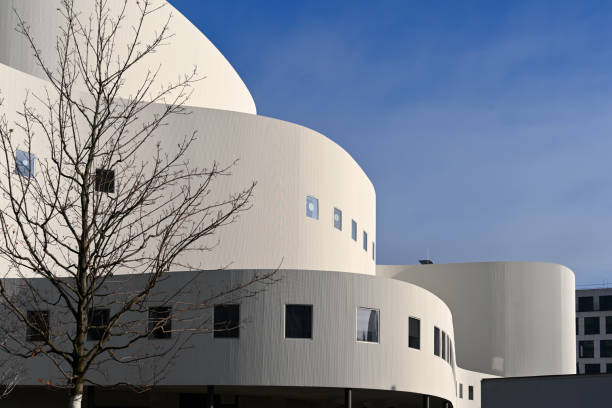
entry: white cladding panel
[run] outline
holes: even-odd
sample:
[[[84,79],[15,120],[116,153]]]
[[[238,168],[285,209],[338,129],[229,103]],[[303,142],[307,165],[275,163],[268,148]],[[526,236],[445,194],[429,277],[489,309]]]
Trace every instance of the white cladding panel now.
[[[248,89],[231,65],[210,41],[187,19],[168,3],[164,0],[154,0],[153,6],[165,5],[161,10],[148,16],[142,30],[143,43],[151,39],[154,34],[166,21],[171,13],[170,32],[175,35],[166,41],[155,53],[147,56],[130,71],[126,78],[126,85],[119,96],[126,97],[134,92],[148,71],[160,68],[156,86],[165,85],[176,80],[179,76],[192,70],[196,66],[202,80],[193,84],[193,94],[189,102],[190,105],[256,114],[255,104]],[[31,32],[48,66],[54,69],[57,62],[55,46],[59,27],[63,25],[64,21],[58,10],[61,0],[0,0],[0,62],[27,73],[46,79],[45,75],[33,58],[33,53],[22,35],[15,30],[18,20],[13,7],[30,26]],[[117,49],[124,53],[129,39],[133,38],[130,29],[135,24],[138,11],[136,1],[129,1],[122,32],[117,38],[125,43],[117,43]],[[89,16],[95,2],[91,0],[75,0],[76,9],[81,10],[85,19]],[[119,12],[118,7],[123,5],[123,1],[112,0],[107,2],[115,14]]]
[[[441,298],[452,311],[454,319],[458,365],[466,369],[501,376],[525,376],[575,373],[575,348],[574,303],[575,284],[573,272],[564,266],[550,263],[528,262],[485,262],[479,263],[390,266],[377,266],[377,275],[389,277],[413,283],[429,290]]]

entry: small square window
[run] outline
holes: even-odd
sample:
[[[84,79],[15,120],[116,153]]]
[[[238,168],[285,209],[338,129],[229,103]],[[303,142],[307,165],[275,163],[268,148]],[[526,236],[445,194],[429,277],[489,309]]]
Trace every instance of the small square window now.
[[[314,197],[310,196],[306,196],[306,216],[310,218],[317,219],[319,218],[319,215],[318,210],[319,206],[318,199]]]
[[[588,296],[586,297],[579,297],[578,300],[578,311],[581,312],[593,311],[594,309],[593,297],[592,296]]]
[[[115,189],[115,175],[114,170],[112,170],[97,168],[95,175],[95,190],[98,191],[108,193],[114,193]]]
[[[30,178],[34,176],[35,164],[35,155],[29,153],[21,150],[16,150],[15,155],[15,173],[22,176]]]
[[[95,308],[88,311],[88,321],[87,340],[93,340],[98,341],[102,339],[105,331],[108,325],[110,316],[110,310],[108,309]]]
[[[597,315],[596,317],[585,317],[584,320],[584,334],[586,335],[599,334],[600,332],[600,319]]]
[[[171,338],[172,330],[171,307],[160,306],[158,307],[149,307],[149,314],[148,329],[150,334],[150,338],[157,339],[166,339]]]
[[[367,244],[368,240],[367,233],[366,231],[363,231],[363,248],[366,252],[367,250]]]
[[[587,341],[579,341],[579,358],[594,358],[594,342],[591,340]]]
[[[409,317],[409,348],[420,349],[420,320],[413,317]]]
[[[342,230],[342,212],[340,209],[336,208],[334,208],[334,213],[333,217],[334,223],[334,227],[339,230]]]
[[[289,338],[300,339],[298,338],[308,339],[312,338],[313,309],[312,305],[293,305],[287,304],[285,312],[285,337]]]
[[[606,295],[604,296],[599,296],[599,310],[602,311],[608,311],[612,310],[612,295]]]
[[[224,305],[216,305],[214,308],[214,338],[239,338],[240,312],[240,306],[237,304],[226,304]]]
[[[364,308],[357,308],[357,341],[379,343],[379,311],[374,309]]]
[[[468,388],[468,396],[469,400],[473,400],[474,398],[474,387],[470,385]]]
[[[27,326],[26,331],[26,340],[32,342],[47,341],[49,338],[49,311],[27,311],[27,318],[30,325]]]

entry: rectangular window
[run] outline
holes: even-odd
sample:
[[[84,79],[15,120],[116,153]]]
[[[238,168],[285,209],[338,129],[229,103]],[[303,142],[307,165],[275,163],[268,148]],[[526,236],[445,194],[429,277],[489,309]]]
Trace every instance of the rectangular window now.
[[[366,252],[367,250],[367,232],[365,231],[363,231],[363,248]]]
[[[379,343],[379,311],[374,309],[364,308],[357,308],[357,339],[358,341]]]
[[[31,342],[46,341],[49,339],[49,311],[27,311],[27,318],[30,325],[27,326],[26,331],[26,340]]]
[[[584,320],[584,334],[586,335],[599,334],[600,332],[600,320],[599,316],[595,317],[585,317]]]
[[[579,297],[578,300],[578,312],[582,312],[593,311],[594,309],[593,303],[593,299],[592,295],[587,297]]]
[[[605,358],[607,358],[612,357],[612,340],[600,340],[600,357]]]
[[[602,311],[608,311],[612,310],[612,295],[606,295],[604,296],[599,296],[599,310]]]
[[[216,338],[239,338],[240,312],[240,305],[236,304],[225,304],[223,305],[215,305],[214,310],[214,331],[213,336]]]
[[[114,193],[115,187],[115,175],[114,170],[112,170],[97,168],[95,175],[95,190],[98,191],[108,193]]]
[[[587,341],[579,341],[579,358],[594,358],[594,342],[591,340]]]
[[[171,307],[161,306],[156,307],[150,307],[149,311],[148,328],[151,338],[158,339],[166,339],[171,338],[172,330],[171,311]]]
[[[353,240],[356,241],[357,241],[357,224],[353,219],[352,221],[352,228],[351,235]]]
[[[306,196],[306,216],[310,218],[317,219],[318,221],[319,215],[319,211],[318,213],[319,206],[318,199],[314,197],[310,196]]]
[[[334,213],[333,217],[334,221],[334,227],[339,230],[342,230],[342,212],[340,209],[336,208],[334,208]]]
[[[468,396],[469,400],[473,400],[474,398],[474,393],[473,386],[470,385],[468,388]]]
[[[440,329],[436,327],[434,327],[434,353],[436,356],[440,356]]]
[[[34,176],[35,155],[29,153],[21,150],[16,150],[15,155],[15,173],[21,176],[30,178]]]
[[[452,366],[453,364],[453,352],[452,341],[449,336],[448,342],[449,344],[449,362]]]
[[[612,334],[612,316],[606,316],[606,334]]]
[[[285,337],[298,339],[299,338],[308,339],[312,338],[313,310],[312,305],[293,305],[287,304],[285,310]]]
[[[376,261],[375,260],[375,243],[373,240],[372,245],[372,260]]]
[[[459,398],[461,398],[462,400],[463,396],[463,387],[461,383],[459,385]]]
[[[88,314],[88,321],[87,340],[92,340],[97,341],[102,339],[105,331],[108,325],[110,317],[110,310],[107,308],[95,308],[93,309],[89,309]]]
[[[409,317],[409,348],[420,349],[420,320],[416,318]]]
[[[441,355],[442,359],[446,360],[446,334],[443,330],[441,336]]]
[[[600,364],[585,364],[585,374],[599,374],[601,373],[600,368]]]
[[[607,363],[606,366],[606,372],[608,373],[612,373],[612,363]]]
[[[576,320],[576,324],[575,322],[576,328],[576,335],[580,334],[579,333],[579,318],[574,319]]]

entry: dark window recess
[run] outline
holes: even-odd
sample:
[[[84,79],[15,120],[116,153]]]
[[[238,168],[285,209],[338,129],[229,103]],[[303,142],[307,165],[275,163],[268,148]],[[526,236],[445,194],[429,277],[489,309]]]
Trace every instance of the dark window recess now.
[[[612,310],[612,295],[606,295],[604,296],[599,296],[599,310],[602,311],[608,311]]]
[[[584,334],[586,335],[599,334],[600,332],[600,320],[599,316],[595,317],[585,317],[584,320]]]
[[[460,382],[459,387],[459,398],[462,399],[463,397],[463,386]]]
[[[353,220],[352,219],[351,228],[352,226],[351,232],[351,236],[354,241],[357,241],[357,223]]]
[[[579,358],[594,358],[594,343],[591,339],[587,341],[579,341]]]
[[[161,306],[157,307],[153,307],[149,308],[149,314],[148,327],[151,338],[158,339],[164,339],[171,338],[172,331],[171,308],[172,307]]]
[[[101,340],[108,325],[110,316],[110,309],[105,309],[96,308],[88,310],[88,321],[87,340]]]
[[[27,318],[30,324],[26,329],[26,340],[33,342],[41,341],[45,341],[49,339],[49,311],[27,311]]]
[[[612,373],[612,363],[607,363],[606,366],[606,372],[608,373]]]
[[[240,310],[239,305],[235,304],[227,304],[225,305],[216,305],[214,308],[214,338],[239,338]]]
[[[474,398],[474,391],[473,386],[470,385],[468,388],[468,396],[469,400],[473,400]]]
[[[600,364],[585,364],[585,374],[600,374],[601,372],[600,368]]]
[[[449,363],[452,365],[454,365],[454,358],[453,345],[451,340],[449,337]]]
[[[442,359],[446,360],[446,353],[447,349],[446,344],[446,334],[443,330],[442,332],[441,339],[441,355]]]
[[[592,295],[587,297],[579,297],[578,300],[578,312],[584,312],[593,311],[594,309],[593,299]]]
[[[440,356],[440,329],[436,327],[434,327],[434,353],[436,356]]]
[[[409,348],[420,349],[420,320],[409,316]]]
[[[606,316],[606,334],[612,334],[612,316]]]
[[[605,358],[607,358],[612,357],[612,340],[600,340],[600,357]]]
[[[113,170],[101,169],[96,169],[95,178],[95,190],[98,191],[108,193],[114,193],[115,189],[115,174]]]
[[[580,334],[579,333],[579,318],[574,319],[576,320],[576,335]]]
[[[304,338],[308,339],[312,337],[313,309],[312,305],[286,305],[285,318],[285,338]]]

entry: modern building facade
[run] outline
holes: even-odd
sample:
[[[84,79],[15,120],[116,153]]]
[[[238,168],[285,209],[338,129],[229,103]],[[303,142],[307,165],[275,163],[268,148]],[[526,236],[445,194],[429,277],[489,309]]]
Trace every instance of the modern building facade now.
[[[587,374],[612,373],[612,288],[600,288],[596,289],[576,290],[576,328],[577,358],[576,369],[579,374]]]
[[[177,287],[194,272],[200,275],[201,289],[214,295],[230,284],[247,281],[253,272],[279,269],[280,280],[260,295],[234,303],[221,302],[210,310],[210,321],[227,320],[237,323],[237,329],[198,336],[190,348],[179,355],[172,368],[150,393],[135,395],[118,390],[97,389],[88,403],[92,406],[124,406],[177,407],[200,406],[208,394],[223,407],[340,407],[350,402],[357,407],[417,407],[426,406],[480,407],[481,380],[487,378],[575,373],[574,273],[563,265],[535,262],[500,262],[390,266],[377,264],[376,198],[374,186],[360,166],[347,152],[324,135],[299,125],[258,115],[251,94],[231,65],[206,37],[168,3],[166,11],[174,13],[172,44],[152,56],[148,66],[164,62],[159,81],[173,79],[179,69],[198,64],[207,76],[195,87],[189,119],[172,118],[157,141],[166,149],[175,149],[176,137],[197,129],[199,137],[186,159],[204,165],[214,160],[225,164],[240,159],[231,176],[212,188],[221,198],[255,180],[259,181],[252,209],[213,238],[220,243],[202,259],[200,254],[185,254],[185,263],[203,265],[200,272],[174,271],[165,284]],[[0,0],[0,88],[6,100],[1,112],[11,121],[27,90],[38,92],[48,86],[23,39],[14,30],[16,19],[10,8],[15,6],[31,27],[52,62],[56,28],[61,24],[56,0]],[[28,360],[25,377],[5,406],[62,406],[65,394],[45,392],[38,379],[53,376],[55,367],[41,358]],[[99,379],[103,385],[129,380],[133,371],[114,369]],[[76,2],[87,12],[90,1],[80,0]],[[46,151],[35,152],[37,159],[45,158]]]

